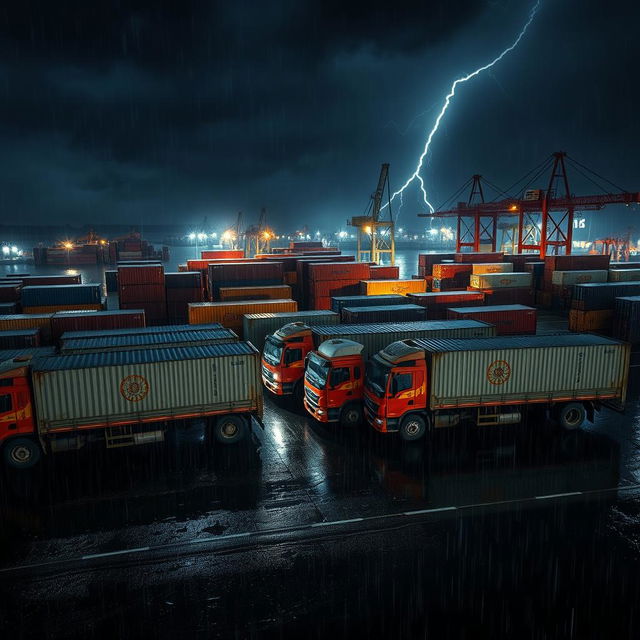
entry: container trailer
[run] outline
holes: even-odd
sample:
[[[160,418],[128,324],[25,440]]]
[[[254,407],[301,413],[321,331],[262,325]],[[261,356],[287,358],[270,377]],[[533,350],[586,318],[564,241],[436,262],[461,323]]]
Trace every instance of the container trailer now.
[[[0,363],[0,445],[5,464],[16,469],[26,469],[35,466],[44,454],[80,449],[95,441],[111,448],[163,441],[166,430],[180,427],[191,419],[205,419],[216,441],[227,444],[237,443],[249,433],[253,416],[261,423],[263,405],[258,351],[250,343],[233,342],[225,344],[204,345],[40,357],[28,362],[11,360]]]
[[[304,386],[304,405],[310,415],[321,422],[338,422],[344,426],[355,425],[361,421],[363,408],[362,404],[365,364],[373,354],[396,340],[396,336],[467,338],[495,335],[495,328],[491,325],[473,320],[459,320],[392,324],[388,325],[357,325],[338,327],[319,327],[314,330],[315,349],[308,354],[305,365]],[[333,330],[346,330],[350,338],[338,337],[322,340]]]
[[[369,425],[383,433],[399,432],[404,441],[418,440],[433,428],[454,426],[469,419],[478,426],[518,423],[530,405],[541,405],[549,409],[561,426],[567,429],[578,429],[587,417],[592,421],[595,413],[606,403],[621,409],[626,397],[630,351],[630,344],[599,336],[586,334],[574,335],[500,337],[465,340],[414,339],[396,342],[383,349],[372,358],[367,368],[364,393],[365,416]]]

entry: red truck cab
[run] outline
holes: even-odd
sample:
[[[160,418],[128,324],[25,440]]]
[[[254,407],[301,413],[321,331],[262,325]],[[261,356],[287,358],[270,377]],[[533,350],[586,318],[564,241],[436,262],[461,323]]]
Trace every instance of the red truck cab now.
[[[424,412],[427,406],[427,370],[424,352],[414,348],[402,342],[396,342],[374,356],[368,363],[364,393],[364,409],[367,422],[377,430],[384,433],[401,432],[402,437],[407,440],[420,439],[425,433],[425,423],[418,413],[419,420],[407,419],[413,412]],[[393,357],[388,361],[384,356]]]
[[[335,339],[323,342],[316,351],[311,351],[307,356],[304,381],[304,405],[308,413],[317,420],[324,423],[338,422],[343,426],[354,426],[360,423],[362,416],[362,408],[364,373],[363,344],[344,339]]]
[[[31,437],[35,432],[34,413],[30,388],[28,367],[12,361],[0,364],[0,442],[5,458],[16,465],[32,466],[40,456],[40,451]]]
[[[313,348],[313,340],[311,330],[307,325],[301,322],[294,322],[286,325],[267,337],[263,350],[261,364],[261,375],[263,384],[267,390],[278,396],[292,396],[302,403],[303,389],[304,365],[306,356]]]

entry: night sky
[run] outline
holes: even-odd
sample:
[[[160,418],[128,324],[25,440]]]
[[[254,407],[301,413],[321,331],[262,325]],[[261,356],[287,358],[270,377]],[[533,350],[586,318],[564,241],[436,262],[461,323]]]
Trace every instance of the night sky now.
[[[0,6],[0,218],[5,223],[197,223],[205,216],[225,226],[239,209],[251,220],[266,205],[273,226],[344,226],[345,218],[364,211],[382,162],[390,162],[392,187],[398,188],[410,174],[452,80],[491,60],[515,38],[535,2],[515,0],[371,1],[362,5],[341,0],[249,2],[67,0],[60,2],[22,0]],[[640,21],[639,3],[596,0],[542,0],[539,14],[519,47],[488,73],[461,87],[442,124],[423,175],[434,204],[446,200],[472,173],[480,172],[504,188],[555,150],[563,150],[629,190],[640,190],[638,144],[640,137],[637,27]],[[414,214],[425,210],[414,187],[406,193],[400,224],[419,225]],[[596,192],[577,175],[573,186],[576,193]],[[616,224],[629,224],[618,214]]]

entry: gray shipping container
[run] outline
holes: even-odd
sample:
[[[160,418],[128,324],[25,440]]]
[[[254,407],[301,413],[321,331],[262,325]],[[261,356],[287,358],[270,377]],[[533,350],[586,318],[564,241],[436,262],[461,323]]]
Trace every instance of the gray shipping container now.
[[[91,338],[69,339],[65,340],[61,349],[61,353],[66,354],[108,351],[120,351],[151,348],[166,348],[178,346],[182,347],[199,345],[220,344],[239,341],[238,336],[232,330],[224,328],[202,331],[175,331],[166,333],[152,334],[122,335],[104,336],[98,335]]]
[[[414,338],[473,338],[490,337],[495,335],[495,327],[488,323],[472,320],[442,320],[440,321],[427,321],[400,323],[348,325],[340,325],[333,327],[313,327],[312,332],[316,349],[323,341],[338,338],[352,340],[364,345],[363,358],[367,359],[393,342]]]
[[[157,334],[181,331],[200,331],[223,328],[220,323],[209,323],[205,324],[193,325],[188,324],[178,325],[162,325],[147,327],[112,329],[89,330],[66,332],[62,335],[61,340],[64,341],[69,339],[92,338],[98,336],[111,336],[140,335]]]
[[[430,379],[430,409],[438,409],[537,402],[566,401],[597,398],[617,400],[624,404],[629,368],[630,345],[616,340],[589,334],[573,335],[510,337],[470,340],[417,340],[412,343],[426,352]]]
[[[174,419],[243,410],[262,416],[262,386],[260,376],[260,356],[253,346],[245,342],[229,344],[60,356],[38,359],[32,364],[33,384],[38,428],[41,434],[71,427],[106,427],[112,424]]]
[[[243,315],[243,338],[255,345],[261,352],[264,346],[265,337],[291,322],[304,322],[307,326],[326,325],[337,325],[340,320],[339,314],[326,310],[266,313],[247,314]]]

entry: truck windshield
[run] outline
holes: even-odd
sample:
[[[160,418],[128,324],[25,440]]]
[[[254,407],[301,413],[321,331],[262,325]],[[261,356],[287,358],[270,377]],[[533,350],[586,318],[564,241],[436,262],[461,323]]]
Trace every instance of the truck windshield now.
[[[373,358],[368,364],[366,370],[365,385],[379,397],[383,396],[386,389],[390,368]]]
[[[263,351],[263,357],[265,361],[273,366],[276,366],[280,364],[284,347],[284,343],[282,341],[278,340],[272,336],[269,336],[265,343]]]
[[[325,387],[329,371],[330,371],[330,363],[326,360],[313,353],[311,353],[308,360],[305,375],[310,384],[319,389],[323,389]]]

